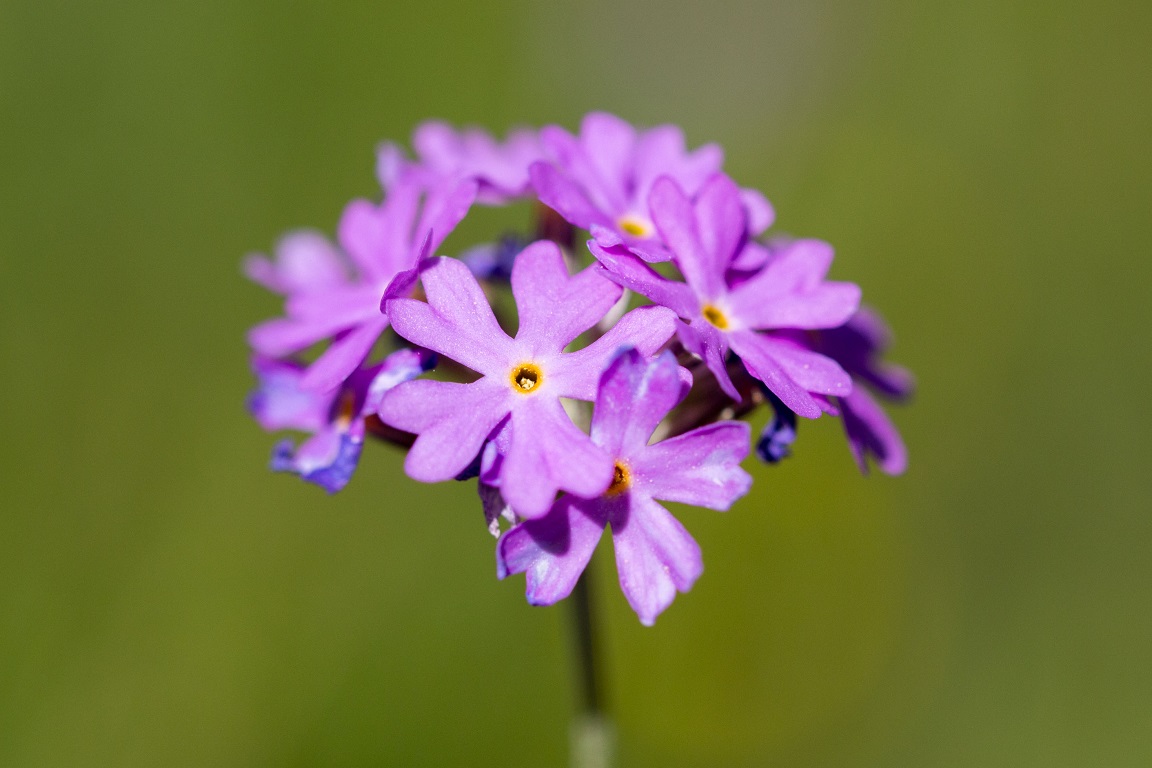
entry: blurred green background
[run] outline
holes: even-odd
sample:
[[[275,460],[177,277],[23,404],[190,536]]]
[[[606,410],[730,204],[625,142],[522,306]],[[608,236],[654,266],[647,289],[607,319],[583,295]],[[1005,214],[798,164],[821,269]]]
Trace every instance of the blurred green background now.
[[[2,0],[0,7],[0,353],[3,377],[0,513],[0,766],[562,766],[572,699],[565,611],[527,607],[521,579],[495,581],[493,550],[468,485],[419,486],[402,478],[399,454],[373,444],[349,489],[336,497],[264,468],[273,440],[246,417],[246,327],[277,312],[277,301],[240,278],[239,259],[299,225],[332,231],[346,200],[375,195],[374,146],[431,116],[495,129],[558,122],[574,129],[584,111],[606,108],[640,124],[681,123],[694,143],[721,142],[731,174],[777,204],[779,230],[830,240],[839,250],[833,276],[858,282],[898,332],[892,358],[914,369],[921,388],[914,406],[893,412],[912,453],[905,478],[858,477],[835,422],[804,423],[795,457],[777,468],[755,467],[755,491],[725,515],[690,509],[681,516],[703,547],[707,572],[650,630],[639,626],[618,592],[609,558],[597,560],[610,691],[623,766],[1144,766],[1152,764],[1152,545],[1149,382],[1150,268],[1152,5],[1134,2],[674,2],[593,0],[582,3],[79,2]]]

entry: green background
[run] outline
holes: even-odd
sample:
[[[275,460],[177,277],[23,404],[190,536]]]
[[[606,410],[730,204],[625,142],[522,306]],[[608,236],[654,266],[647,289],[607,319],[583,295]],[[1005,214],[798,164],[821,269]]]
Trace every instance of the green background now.
[[[277,301],[241,278],[238,261],[298,225],[331,231],[349,198],[376,195],[373,146],[433,116],[495,129],[555,122],[574,128],[585,111],[606,108],[640,124],[681,123],[693,143],[721,142],[731,175],[771,197],[781,231],[827,239],[838,248],[833,277],[857,281],[898,332],[892,357],[918,374],[917,401],[893,414],[910,447],[910,471],[900,479],[856,474],[836,422],[804,423],[795,457],[777,468],[754,466],[755,490],[726,514],[687,509],[681,517],[703,546],[706,574],[649,629],[639,626],[615,586],[609,557],[597,561],[611,699],[624,766],[1144,766],[1152,764],[1152,599],[1149,356],[1152,9],[1146,2],[630,2],[539,3],[6,1],[0,2],[0,478],[0,766],[561,766],[572,703],[565,611],[527,607],[521,579],[495,581],[493,548],[467,485],[422,486],[403,478],[397,452],[372,444],[351,487],[336,497],[264,468],[273,440],[246,417],[246,327],[277,312]]]

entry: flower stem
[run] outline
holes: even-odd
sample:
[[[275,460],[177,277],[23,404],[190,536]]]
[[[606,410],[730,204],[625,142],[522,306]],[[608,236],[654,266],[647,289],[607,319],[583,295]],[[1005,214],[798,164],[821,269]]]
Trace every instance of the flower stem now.
[[[589,577],[590,569],[586,568],[577,583],[568,602],[572,605],[579,708],[570,729],[570,765],[574,768],[611,768],[613,763],[614,735],[611,722],[604,710],[603,690],[599,676],[596,648],[597,640]]]

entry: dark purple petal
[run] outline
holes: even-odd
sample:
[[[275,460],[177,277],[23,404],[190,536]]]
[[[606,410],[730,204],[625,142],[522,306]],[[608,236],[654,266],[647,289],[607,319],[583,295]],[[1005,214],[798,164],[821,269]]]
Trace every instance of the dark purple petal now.
[[[270,467],[275,471],[295,473],[307,481],[321,486],[330,494],[336,493],[346,485],[357,467],[362,448],[362,440],[347,432],[336,428],[321,430],[302,444],[293,453],[291,440],[281,442],[274,450]]]
[[[379,315],[374,319],[366,322],[329,346],[327,350],[309,367],[301,383],[304,388],[316,392],[328,392],[334,390],[354,371],[358,368],[388,325],[388,319]]]
[[[727,511],[734,501],[747,493],[752,483],[752,477],[739,466],[750,450],[750,426],[744,422],[727,421],[707,425],[650,446],[632,458],[637,492],[664,500]]]
[[[427,267],[422,270],[421,280],[428,299],[427,303],[411,299],[392,299],[387,302],[387,314],[396,332],[413,344],[436,351],[478,372],[503,378],[510,358],[514,356],[512,342],[499,326],[483,292],[466,265],[458,260],[445,257],[435,257],[427,260]]]
[[[615,505],[611,519],[612,533],[621,587],[629,603],[644,625],[651,626],[662,611],[670,605],[677,591],[687,592],[704,569],[699,547],[680,523],[663,507],[651,499],[631,493],[621,497],[630,503]]]
[[[548,512],[558,491],[563,490],[584,497],[598,496],[607,489],[613,478],[613,460],[574,425],[558,399],[541,395],[512,395],[524,401],[516,403],[512,410],[510,446],[505,456],[501,473],[501,487],[503,495],[517,515],[527,518],[539,518]]]
[[[514,573],[526,573],[526,598],[531,605],[551,605],[568,596],[586,567],[603,531],[603,518],[584,509],[594,510],[599,502],[563,497],[546,517],[521,523],[507,531],[497,545],[497,575],[501,580]]]
[[[492,431],[509,410],[507,400],[513,394],[507,387],[483,379],[469,384],[423,380],[405,382],[384,394],[378,415],[386,425],[419,435],[406,457],[405,468],[411,478],[425,482],[437,482],[453,479],[471,463]]]
[[[761,390],[766,394],[774,413],[763,429],[756,445],[756,453],[761,460],[770,464],[776,464],[791,455],[791,447],[797,436],[797,415],[765,387]]]
[[[867,307],[862,307],[842,326],[819,333],[817,350],[835,359],[852,375],[866,382],[887,397],[898,400],[906,399],[914,390],[914,377],[906,368],[880,360],[881,356],[891,343],[891,334],[886,324],[879,314]]]
[[[611,360],[622,347],[633,347],[646,357],[652,356],[665,344],[675,331],[676,319],[672,311],[664,307],[648,306],[632,310],[601,338],[584,349],[561,356],[552,366],[561,382],[562,390],[560,396],[589,401],[594,400],[600,376]]]
[[[849,395],[840,399],[842,416],[850,448],[862,473],[867,474],[868,470],[866,456],[873,455],[881,471],[890,475],[900,475],[907,469],[907,452],[900,434],[879,405],[862,386],[856,386]]]
[[[528,341],[535,354],[560,350],[598,322],[620,298],[623,289],[607,279],[599,269],[588,268],[570,276],[562,254],[556,243],[540,241],[529,246],[516,258],[511,275],[511,284],[519,314],[518,339]]]
[[[683,395],[680,369],[672,353],[666,351],[650,364],[635,350],[627,350],[617,354],[601,377],[590,431],[591,439],[613,456],[630,455],[644,448],[661,420],[679,403]]]
[[[689,319],[699,314],[699,303],[691,289],[683,283],[667,279],[655,271],[632,253],[628,246],[622,244],[609,247],[604,246],[599,240],[589,240],[588,248],[607,272],[607,277],[620,285],[648,298],[655,303],[669,308],[682,318]]]

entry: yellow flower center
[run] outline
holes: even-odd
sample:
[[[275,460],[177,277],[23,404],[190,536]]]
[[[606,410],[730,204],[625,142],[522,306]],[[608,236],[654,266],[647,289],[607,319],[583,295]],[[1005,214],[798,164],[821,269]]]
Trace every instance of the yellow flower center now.
[[[701,311],[704,318],[715,327],[721,330],[726,330],[729,326],[729,321],[721,310],[711,304],[707,304],[703,306]]]
[[[646,238],[653,234],[653,226],[650,222],[643,218],[635,215],[625,215],[619,219],[617,223],[620,230],[634,237]]]
[[[606,492],[606,496],[615,496],[627,490],[631,483],[630,471],[627,465],[621,461],[617,460],[614,467],[614,476],[611,484]]]
[[[523,394],[534,392],[543,384],[543,374],[540,368],[532,363],[523,363],[511,370],[510,380],[514,390]]]

